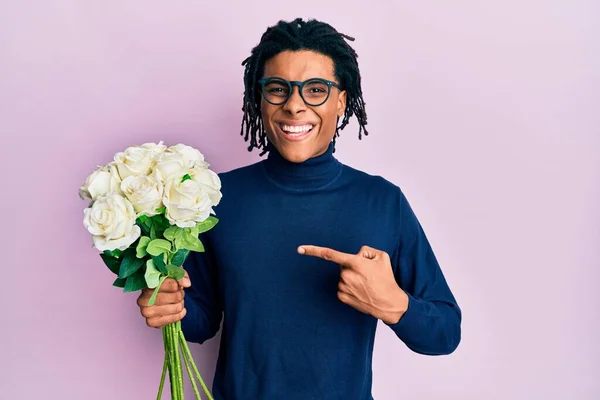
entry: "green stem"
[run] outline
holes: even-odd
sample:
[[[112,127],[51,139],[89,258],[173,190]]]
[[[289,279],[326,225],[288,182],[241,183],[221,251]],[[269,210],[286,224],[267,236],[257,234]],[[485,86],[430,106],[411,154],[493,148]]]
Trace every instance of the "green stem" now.
[[[157,396],[157,400],[161,400],[165,381],[167,369],[168,369],[168,353],[166,347],[166,338],[165,336],[166,334],[164,326],[162,329],[163,338],[163,342],[165,353],[162,372],[161,377],[161,379]]]
[[[172,333],[171,338],[171,344],[174,356],[175,380],[175,386],[179,396],[178,400],[183,400],[184,396],[184,389],[182,373],[183,375],[181,360],[179,356],[179,350],[178,335],[179,331],[176,323],[171,324]]]
[[[165,351],[168,356],[168,363],[169,377],[171,396],[171,400],[178,400],[178,394],[176,390],[174,382],[176,381],[175,376],[174,361],[174,357],[172,351],[172,327],[168,324],[165,328]]]
[[[184,360],[188,376],[192,385],[193,389],[195,395],[197,400],[202,400],[202,399],[198,390],[191,367],[189,358],[187,357],[185,353],[183,353],[183,358]],[[180,340],[182,351],[183,352],[183,348],[185,340],[181,331],[179,336],[181,340]]]
[[[184,336],[183,332],[180,328],[178,333],[180,337],[181,345],[185,356],[189,361],[200,384],[209,400],[214,400],[211,394],[203,380],[194,361]],[[190,375],[190,379],[194,379],[191,377]]]
[[[176,333],[174,329],[174,324],[170,324],[167,326],[169,331],[168,340],[170,363],[170,369],[172,373],[170,382],[171,386],[172,400],[183,400],[183,389],[180,383],[179,371],[180,363],[177,349],[175,340],[176,338]]]

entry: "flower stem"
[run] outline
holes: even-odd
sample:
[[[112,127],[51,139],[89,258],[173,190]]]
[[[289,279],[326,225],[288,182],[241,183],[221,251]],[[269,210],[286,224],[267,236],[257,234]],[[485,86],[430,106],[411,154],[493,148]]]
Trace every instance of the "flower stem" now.
[[[184,336],[183,332],[180,328],[178,333],[180,338],[181,345],[185,356],[187,360],[191,365],[196,376],[206,395],[209,400],[214,400],[211,394],[203,380],[194,361]],[[193,378],[191,375],[190,378],[193,382]]]
[[[174,388],[173,381],[174,383],[174,378],[173,359],[171,345],[171,340],[172,332],[171,327],[168,325],[164,327],[165,333],[165,351],[167,355],[168,361],[169,380],[170,384],[171,400],[177,400],[177,394]]]
[[[201,386],[205,394],[209,400],[214,400],[202,378],[194,361],[181,327],[181,323],[177,322],[163,326],[162,330],[165,355],[160,385],[158,391],[157,400],[161,400],[167,371],[168,369],[171,393],[171,400],[184,400],[183,368],[182,364],[185,364],[186,371],[191,383],[197,400],[203,400],[195,380],[196,378]]]
[[[170,332],[170,352],[172,355],[173,379],[171,386],[172,390],[176,395],[175,400],[183,400],[184,396],[183,390],[184,391],[182,375],[182,370],[181,361],[179,355],[177,336],[178,337],[177,326],[174,322],[173,324],[169,324]]]
[[[190,364],[190,361],[187,356],[183,352],[183,357],[185,364],[188,376],[192,385],[195,396],[197,400],[202,400],[196,384]],[[182,333],[181,330],[180,333]],[[181,334],[180,337],[181,339]]]
[[[163,327],[162,330],[163,338],[163,342],[165,349],[165,353],[162,372],[161,377],[161,379],[157,396],[157,400],[161,400],[166,376],[166,374],[168,367],[168,354],[166,346],[166,336],[165,327]]]

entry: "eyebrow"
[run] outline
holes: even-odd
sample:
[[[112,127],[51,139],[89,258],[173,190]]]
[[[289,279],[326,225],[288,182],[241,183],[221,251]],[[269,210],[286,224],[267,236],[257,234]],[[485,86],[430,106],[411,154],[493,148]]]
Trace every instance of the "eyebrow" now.
[[[313,76],[313,77],[302,80],[291,80],[275,75],[267,75],[262,78],[263,79],[280,79],[285,80],[291,82],[305,82],[314,79],[322,79],[333,82],[337,84],[341,84],[335,80],[337,79],[335,78],[328,78],[321,76]]]

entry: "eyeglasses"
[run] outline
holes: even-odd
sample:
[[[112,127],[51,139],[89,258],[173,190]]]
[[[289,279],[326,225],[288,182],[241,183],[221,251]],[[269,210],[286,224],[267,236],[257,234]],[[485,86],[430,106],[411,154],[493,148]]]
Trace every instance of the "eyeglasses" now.
[[[341,90],[341,86],[336,83],[322,78],[313,78],[302,82],[298,81],[288,81],[282,78],[276,77],[269,77],[258,81],[261,87],[261,91],[262,95],[267,102],[274,105],[281,105],[286,103],[289,99],[293,91],[293,87],[297,85],[301,97],[306,104],[310,106],[319,106],[325,103],[328,99],[330,95],[332,86],[336,87]]]

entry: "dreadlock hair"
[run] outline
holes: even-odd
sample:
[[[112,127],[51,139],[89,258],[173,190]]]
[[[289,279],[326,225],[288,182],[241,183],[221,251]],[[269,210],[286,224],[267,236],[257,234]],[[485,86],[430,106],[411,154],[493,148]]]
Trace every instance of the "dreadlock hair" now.
[[[358,55],[352,47],[345,41],[355,41],[352,37],[340,33],[329,24],[312,19],[305,22],[302,18],[298,18],[291,22],[280,21],[274,26],[268,28],[262,36],[259,44],[253,48],[250,56],[241,63],[245,66],[244,77],[244,84],[245,88],[242,109],[244,113],[241,128],[241,134],[246,142],[250,141],[248,152],[255,148],[262,149],[261,156],[268,151],[268,141],[260,112],[261,96],[258,82],[263,76],[265,62],[280,53],[286,51],[310,50],[330,57],[334,63],[334,73],[343,90],[347,92],[347,104],[341,124],[337,125],[333,140],[334,150],[339,131],[346,126],[352,116],[356,115],[359,125],[359,140],[368,133],[366,128],[367,118],[361,86],[361,78],[357,60]]]

